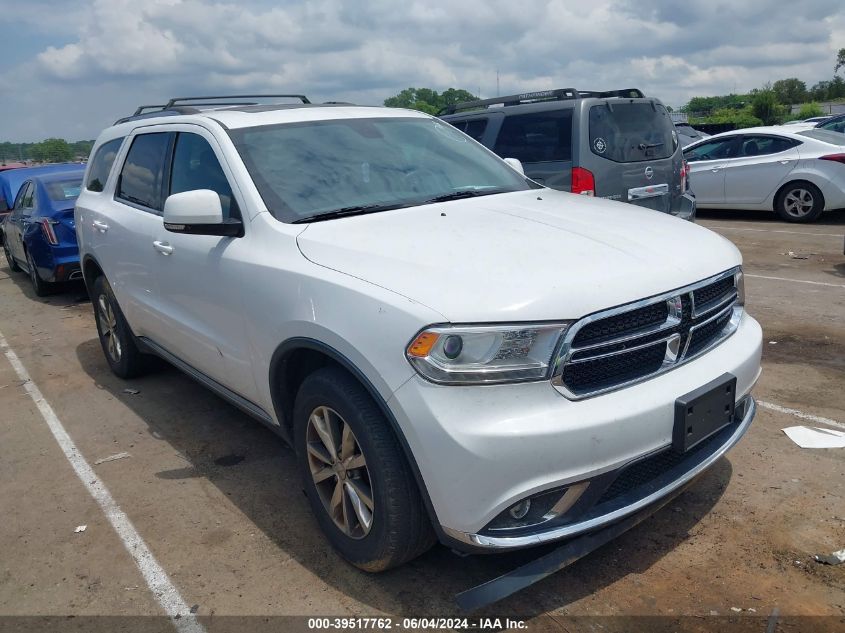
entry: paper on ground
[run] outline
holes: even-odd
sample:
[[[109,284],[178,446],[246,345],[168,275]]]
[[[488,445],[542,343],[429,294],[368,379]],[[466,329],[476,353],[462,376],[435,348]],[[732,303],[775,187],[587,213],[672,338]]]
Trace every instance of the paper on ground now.
[[[845,448],[845,431],[841,431],[819,427],[794,426],[782,429],[784,433],[798,445],[803,448]]]

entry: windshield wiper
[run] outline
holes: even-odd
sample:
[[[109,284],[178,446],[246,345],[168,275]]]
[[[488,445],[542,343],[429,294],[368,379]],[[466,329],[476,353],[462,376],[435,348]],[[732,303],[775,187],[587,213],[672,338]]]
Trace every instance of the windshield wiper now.
[[[506,190],[499,188],[491,188],[487,189],[471,189],[456,191],[440,195],[426,200],[420,203],[420,205],[461,199],[494,194],[502,193]]]
[[[658,147],[662,146],[664,145],[663,141],[658,143],[654,143],[650,144],[642,143],[639,144],[638,147],[641,151],[644,151]]]
[[[308,223],[366,214],[396,209],[405,206],[404,204],[369,204],[344,207],[338,209],[322,212],[306,217],[294,220],[292,224],[304,223]]]

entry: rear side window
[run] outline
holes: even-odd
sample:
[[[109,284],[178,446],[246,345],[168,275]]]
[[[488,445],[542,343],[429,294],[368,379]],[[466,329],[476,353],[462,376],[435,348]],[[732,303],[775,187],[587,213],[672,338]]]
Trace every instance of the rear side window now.
[[[572,109],[565,109],[545,112],[505,116],[493,151],[503,158],[517,158],[523,163],[571,161],[572,127]]]
[[[672,156],[678,144],[676,131],[667,111],[661,104],[649,102],[623,102],[609,101],[605,104],[590,107],[589,122],[590,148],[594,154],[613,161],[626,163],[668,158]]]
[[[212,190],[219,195],[224,219],[232,217],[239,218],[240,215],[228,181],[213,150],[207,141],[199,135],[190,133],[178,133],[172,164],[170,194],[203,189]]]
[[[85,189],[96,192],[102,192],[118,151],[123,141],[123,137],[105,143],[99,147],[92,160]]]
[[[745,136],[743,140],[742,149],[740,155],[745,157],[749,157],[773,154],[785,151],[801,143],[793,139],[788,139],[780,137],[764,136]]]
[[[459,121],[451,123],[454,127],[463,132],[480,143],[488,125],[488,119],[484,118],[478,118],[465,121]]]
[[[120,180],[118,184],[117,197],[128,202],[146,207],[156,211],[162,211],[162,188],[165,157],[169,146],[172,134],[168,133],[150,133],[136,136],[128,153],[120,175]]]

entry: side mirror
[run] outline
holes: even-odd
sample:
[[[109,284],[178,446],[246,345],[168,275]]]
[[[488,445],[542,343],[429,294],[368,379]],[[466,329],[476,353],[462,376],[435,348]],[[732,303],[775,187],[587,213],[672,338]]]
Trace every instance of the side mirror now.
[[[504,161],[513,169],[521,175],[525,176],[524,169],[520,160],[515,158],[505,158]]]
[[[224,220],[219,196],[216,192],[206,189],[200,189],[171,195],[165,200],[163,217],[165,229],[171,232],[178,233],[232,237],[239,237],[243,235],[243,226],[240,220],[230,218]]]

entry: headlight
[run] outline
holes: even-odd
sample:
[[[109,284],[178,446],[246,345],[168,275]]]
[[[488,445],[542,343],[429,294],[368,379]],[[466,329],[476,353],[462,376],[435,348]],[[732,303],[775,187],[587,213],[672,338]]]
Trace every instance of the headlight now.
[[[744,306],[745,302],[745,296],[744,275],[741,268],[738,268],[734,274],[735,285],[737,292],[737,301],[736,305],[740,306]]]
[[[562,336],[572,322],[549,324],[531,324],[472,326],[444,326],[427,328],[418,334],[407,347],[406,354],[411,364],[424,377],[434,382],[446,384],[483,384],[539,380],[547,378],[554,353]]]

